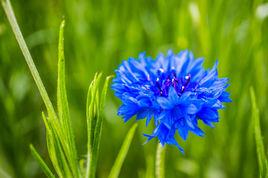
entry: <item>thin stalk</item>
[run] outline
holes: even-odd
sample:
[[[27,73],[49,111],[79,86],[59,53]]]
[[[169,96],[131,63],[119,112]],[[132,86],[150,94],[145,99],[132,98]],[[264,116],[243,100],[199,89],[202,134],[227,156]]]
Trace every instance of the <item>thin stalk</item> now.
[[[165,178],[165,153],[166,148],[159,143],[157,147],[156,156],[156,160],[155,164],[156,168],[155,170],[156,178]]]
[[[28,48],[22,34],[17,22],[14,12],[11,5],[10,0],[1,0],[2,5],[7,17],[12,29],[17,41],[24,56],[27,64],[33,77],[42,98],[48,111],[48,113],[52,113],[55,115],[52,117],[56,116],[53,106],[50,100],[46,90],[41,79]]]

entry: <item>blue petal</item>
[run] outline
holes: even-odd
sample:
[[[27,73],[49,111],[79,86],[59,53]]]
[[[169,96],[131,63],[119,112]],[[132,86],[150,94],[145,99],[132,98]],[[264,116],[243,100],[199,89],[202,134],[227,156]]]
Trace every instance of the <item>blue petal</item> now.
[[[178,128],[179,135],[181,136],[183,140],[186,140],[188,136],[188,129],[186,129],[186,128],[182,126]]]
[[[184,155],[184,150],[183,149],[177,142],[174,138],[170,138],[167,142],[167,144],[175,145]]]
[[[165,97],[158,97],[157,100],[158,105],[159,104],[161,108],[166,109],[173,109],[173,103]]]
[[[189,131],[199,136],[203,136],[204,132],[198,127],[198,120],[202,120],[206,124],[212,127],[214,123],[219,121],[218,110],[224,108],[224,102],[231,102],[230,95],[225,89],[229,86],[227,78],[219,78],[217,71],[217,61],[211,70],[206,70],[202,67],[204,60],[203,58],[194,59],[194,55],[190,52],[186,50],[179,53],[175,54],[170,50],[167,55],[159,54],[155,60],[141,52],[138,58],[130,58],[122,63],[115,72],[116,76],[113,80],[111,87],[114,91],[116,96],[122,101],[122,105],[118,110],[118,115],[122,116],[126,122],[135,115],[137,120],[146,118],[146,127],[153,118],[155,126],[152,135],[144,135],[150,140],[156,137],[162,145],[169,144],[175,145],[179,150],[184,151],[175,140],[175,135],[177,131],[182,138],[186,141]]]
[[[212,127],[213,127],[212,123],[210,122],[216,122],[220,121],[218,119],[218,112],[217,110],[205,107],[206,108],[202,108],[200,112],[197,115],[204,123]]]
[[[136,118],[137,120],[144,119],[146,116],[147,118],[148,112],[149,111],[144,110],[146,111],[141,111],[137,113],[137,117]]]
[[[202,86],[206,86],[210,84],[214,81],[217,76],[217,68],[218,62],[216,62],[212,69],[208,71],[206,76],[200,81],[199,85]]]
[[[224,91],[218,99],[222,102],[232,102],[232,100],[230,98],[230,94],[228,92]]]
[[[189,104],[191,105],[188,105],[186,109],[186,113],[191,114],[195,114],[199,111],[199,107],[198,109],[197,106],[193,104]]]
[[[202,137],[203,135],[204,137],[204,132],[198,127],[197,126],[194,130],[190,130],[197,135]]]

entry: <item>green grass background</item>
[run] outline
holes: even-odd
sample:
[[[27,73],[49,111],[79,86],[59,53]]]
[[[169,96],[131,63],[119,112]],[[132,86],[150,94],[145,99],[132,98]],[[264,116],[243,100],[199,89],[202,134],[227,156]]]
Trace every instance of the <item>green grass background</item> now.
[[[169,48],[177,52],[182,49],[188,49],[194,52],[196,57],[205,57],[205,67],[212,67],[214,60],[219,59],[219,76],[230,77],[230,85],[228,89],[233,100],[221,113],[221,119],[214,129],[202,126],[206,133],[205,137],[201,138],[192,134],[186,142],[178,138],[179,143],[184,147],[186,154],[182,155],[175,147],[168,146],[166,157],[166,178],[176,177],[233,178],[241,177],[246,178],[258,178],[258,170],[256,148],[253,133],[249,87],[254,86],[257,101],[260,111],[260,119],[265,148],[268,148],[268,71],[268,17],[260,18],[260,6],[264,7],[265,1],[257,0],[252,1],[248,0],[203,0],[197,1],[175,0],[113,0],[48,0],[44,1],[28,0],[13,0],[12,2],[17,18],[44,83],[53,101],[56,102],[57,58],[58,27],[62,19],[66,19],[65,45],[67,84],[70,112],[80,158],[84,160],[86,151],[86,92],[95,72],[102,71],[106,75],[110,75],[122,60],[130,56],[137,57],[139,53],[144,51],[154,57],[160,52],[166,52]],[[7,175],[20,178],[45,177],[30,153],[29,144],[33,143],[48,162],[46,147],[45,131],[40,112],[45,109],[40,96],[31,76],[2,9],[0,13],[0,177]],[[121,118],[116,115],[116,111],[121,102],[113,96],[113,91],[109,91],[106,104],[104,125],[100,150],[100,156],[97,173],[98,177],[103,178],[107,177],[126,134],[134,121],[124,124]],[[120,178],[153,177],[155,153],[157,141],[154,140],[144,145],[145,139],[141,133],[151,133],[152,127],[145,128],[145,123],[141,121],[121,171]]]

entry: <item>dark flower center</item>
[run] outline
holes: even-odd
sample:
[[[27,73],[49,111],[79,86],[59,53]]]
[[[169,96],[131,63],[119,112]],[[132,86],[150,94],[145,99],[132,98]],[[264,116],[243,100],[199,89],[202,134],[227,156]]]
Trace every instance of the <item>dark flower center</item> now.
[[[185,91],[191,79],[191,75],[189,74],[186,75],[182,77],[178,77],[176,74],[176,71],[173,69],[170,71],[167,72],[163,70],[165,69],[160,68],[157,72],[157,77],[155,83],[156,89],[155,91],[156,95],[160,96],[164,96],[166,97],[168,96],[169,88],[173,86],[179,96]]]

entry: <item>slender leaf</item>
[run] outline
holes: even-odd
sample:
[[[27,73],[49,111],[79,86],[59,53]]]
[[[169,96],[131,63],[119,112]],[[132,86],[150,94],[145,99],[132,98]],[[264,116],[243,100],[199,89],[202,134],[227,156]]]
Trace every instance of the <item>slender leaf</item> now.
[[[108,76],[105,81],[101,95],[100,109],[101,107],[102,111],[104,109],[104,105],[107,93],[108,87],[110,80],[114,77],[112,75],[110,76]]]
[[[65,177],[64,166],[62,165],[67,165],[64,163],[65,159],[62,159],[61,156],[63,154],[59,154],[61,148],[58,148],[58,145],[55,136],[55,132],[51,123],[52,119],[47,118],[43,112],[43,119],[46,129],[46,138],[48,151],[51,161],[56,172],[59,177]]]
[[[11,4],[9,0],[1,0],[1,2],[7,17],[12,28],[14,34],[18,43],[25,58],[27,64],[33,77],[42,98],[49,113],[50,113],[54,116],[56,116],[56,114],[54,110],[54,108],[48,95],[43,83],[41,79],[38,71],[35,65],[29,50],[24,39],[21,31],[19,27],[13,10]]]
[[[65,67],[64,46],[64,31],[65,21],[62,21],[61,25],[60,26],[59,35],[58,56],[58,74],[57,95],[57,99],[58,113],[61,126],[63,132],[64,132],[63,136],[66,137],[69,146],[68,149],[68,155],[66,155],[70,161],[69,162],[71,169],[76,177],[78,177],[79,172],[77,164],[77,156],[74,138],[73,132],[70,119],[68,102],[67,98],[67,94],[65,80]]]
[[[40,166],[46,175],[46,176],[50,178],[54,178],[55,176],[44,161],[41,157],[36,150],[33,145],[30,145],[30,149],[32,154],[38,162]]]
[[[135,123],[131,128],[126,136],[124,141],[122,145],[118,155],[113,166],[109,175],[109,178],[116,178],[118,177],[122,166],[128,152],[129,148],[134,136],[136,128],[137,128],[137,123]]]
[[[60,160],[57,159],[57,155],[56,151],[53,137],[51,127],[50,127],[48,122],[49,120],[42,111],[42,116],[44,124],[45,124],[46,130],[46,138],[48,151],[50,158],[51,161],[56,172],[59,177],[63,177],[63,173],[61,169],[61,167]]]
[[[251,86],[250,90],[252,106],[252,118],[254,122],[254,132],[256,144],[257,154],[258,158],[259,170],[260,178],[267,178],[268,176],[268,165],[267,158],[265,154],[265,150],[262,137],[261,135],[260,120],[259,110],[256,102],[255,93],[253,88]]]
[[[100,96],[99,88],[102,74],[100,73],[101,74],[96,74],[92,82],[89,87],[87,98],[87,113],[86,111],[87,119],[88,143],[88,153],[86,172],[86,177],[94,178],[95,177],[97,161],[98,160],[99,148],[100,141],[102,129],[103,119],[102,113],[104,105],[104,100],[106,97],[107,90],[109,81],[111,77],[107,77],[104,84],[102,91]]]

